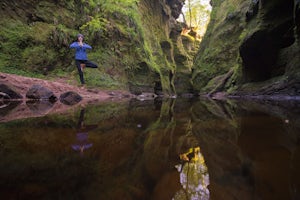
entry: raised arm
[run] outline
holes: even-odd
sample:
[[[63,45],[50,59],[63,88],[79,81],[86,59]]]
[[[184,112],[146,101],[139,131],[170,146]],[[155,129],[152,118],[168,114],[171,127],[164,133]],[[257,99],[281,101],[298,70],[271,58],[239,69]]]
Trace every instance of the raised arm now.
[[[93,48],[89,45],[85,43],[83,44],[83,48],[90,49],[91,49]]]
[[[79,46],[81,45],[77,42],[73,42],[70,46],[70,48],[80,48],[87,49],[91,49],[93,48],[89,45],[85,43],[84,42],[82,46]]]
[[[70,46],[70,48],[79,48],[81,46],[77,43],[79,42],[73,42]]]

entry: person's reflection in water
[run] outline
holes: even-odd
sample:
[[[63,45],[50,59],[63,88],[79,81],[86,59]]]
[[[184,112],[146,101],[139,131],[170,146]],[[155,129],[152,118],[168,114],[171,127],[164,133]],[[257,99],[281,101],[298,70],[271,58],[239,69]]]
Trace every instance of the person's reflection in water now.
[[[79,151],[81,155],[82,155],[84,151],[92,147],[93,145],[92,143],[88,141],[88,131],[95,129],[98,126],[96,125],[85,125],[84,122],[84,115],[85,111],[83,108],[80,112],[80,114],[77,126],[76,137],[76,143],[72,145],[72,149],[76,151]]]

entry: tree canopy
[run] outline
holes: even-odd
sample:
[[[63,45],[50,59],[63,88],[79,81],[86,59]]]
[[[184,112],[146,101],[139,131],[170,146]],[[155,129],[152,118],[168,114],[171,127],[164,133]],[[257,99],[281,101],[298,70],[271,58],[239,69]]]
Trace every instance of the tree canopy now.
[[[203,36],[206,30],[206,28],[210,19],[211,5],[210,7],[209,0],[186,0],[184,6],[182,10],[182,15],[180,19],[178,20],[184,21],[187,25],[189,29],[193,28],[193,30],[197,32],[197,34],[201,37]]]

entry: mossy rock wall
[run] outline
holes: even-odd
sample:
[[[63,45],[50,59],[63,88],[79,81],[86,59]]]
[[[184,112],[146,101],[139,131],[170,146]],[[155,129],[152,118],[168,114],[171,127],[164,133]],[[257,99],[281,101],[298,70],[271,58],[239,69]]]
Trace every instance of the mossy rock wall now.
[[[287,1],[283,0],[278,0],[274,1],[268,0],[263,1],[261,0],[213,0],[212,3],[213,8],[210,23],[207,32],[198,52],[194,65],[193,84],[195,90],[205,93],[211,93],[221,91],[226,91],[232,94],[241,95],[249,94],[252,95],[297,95],[297,88],[299,77],[299,67],[300,63],[299,54],[299,22],[297,25],[297,18],[299,15],[299,2],[291,0]]]
[[[1,3],[0,22],[1,26],[0,35],[1,39],[0,46],[1,51],[0,62],[1,69],[14,68],[42,72],[53,70],[57,66],[66,66],[65,60],[71,60],[71,57],[67,54],[68,50],[68,46],[73,34],[75,34],[72,28],[78,26],[79,20],[77,21],[75,13],[73,13],[74,3],[61,2],[57,3],[53,2],[32,0],[26,1],[17,1],[13,0],[9,1],[4,0]]]
[[[184,45],[183,38],[181,35],[182,25],[175,20],[179,16],[184,0],[163,1],[143,0],[139,4],[139,8],[144,36],[144,44],[146,52],[149,57],[147,63],[156,74],[152,80],[154,81],[156,90],[162,89],[162,92],[169,95],[185,93],[189,92],[192,88],[190,81],[191,76],[192,56],[189,57],[189,48]],[[194,45],[196,41],[188,41],[189,45]],[[195,51],[195,48],[191,49]],[[136,77],[139,74],[135,74]],[[150,77],[143,77],[146,78]]]
[[[239,47],[242,41],[242,37],[245,26],[245,19],[246,9],[249,5],[248,1],[242,0],[213,0],[212,5],[211,20],[203,40],[200,45],[200,48],[195,58],[194,65],[193,79],[192,80],[195,91],[207,93],[215,89],[218,85],[223,76],[225,76],[229,71],[234,69],[238,71],[237,62],[239,58]]]
[[[174,82],[176,79],[176,84],[181,86],[180,90],[189,91],[192,85],[183,86],[190,75],[185,69],[191,69],[191,61],[180,38],[180,31],[174,32],[174,28],[180,28],[175,20],[179,15],[183,0],[163,1],[144,0],[136,1],[124,1],[116,2],[96,0],[86,1],[77,0],[69,1],[30,0],[26,1],[5,0],[0,3],[0,23],[1,27],[0,34],[0,68],[1,72],[17,73],[21,71],[30,72],[29,75],[37,76],[42,75],[47,79],[53,76],[63,76],[79,82],[74,60],[74,52],[69,48],[69,44],[76,40],[76,35],[80,32],[85,35],[85,41],[94,48],[88,52],[89,59],[99,65],[98,69],[85,69],[85,77],[87,85],[103,88],[116,89],[129,89],[132,93],[153,92],[164,94],[175,94],[176,90]],[[177,63],[179,63],[180,71],[184,71],[185,78],[178,81],[177,74]]]

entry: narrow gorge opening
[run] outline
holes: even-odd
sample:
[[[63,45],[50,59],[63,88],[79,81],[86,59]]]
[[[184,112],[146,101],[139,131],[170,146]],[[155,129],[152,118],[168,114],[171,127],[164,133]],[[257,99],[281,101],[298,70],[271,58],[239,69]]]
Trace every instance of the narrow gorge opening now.
[[[185,24],[185,26],[182,31],[180,35],[196,38],[194,39],[201,42],[202,38],[203,38],[210,20],[210,15],[212,8],[210,4],[210,0],[185,0],[185,2],[182,8],[182,11],[177,21],[181,22]]]

